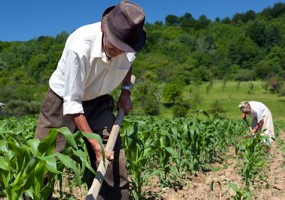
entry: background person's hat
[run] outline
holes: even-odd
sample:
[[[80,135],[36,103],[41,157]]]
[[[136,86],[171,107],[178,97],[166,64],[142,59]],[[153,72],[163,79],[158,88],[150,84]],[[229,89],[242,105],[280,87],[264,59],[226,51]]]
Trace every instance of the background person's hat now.
[[[146,33],[144,29],[144,25],[145,17],[143,9],[139,6],[131,2],[127,1],[121,1],[117,6],[113,6],[106,9],[103,14],[102,19],[102,25],[104,34],[105,34],[110,42],[117,48],[123,51],[130,52],[136,52],[143,48],[146,42]]]
[[[239,105],[238,107],[241,108],[245,107],[249,104],[248,103],[247,101],[242,101]]]

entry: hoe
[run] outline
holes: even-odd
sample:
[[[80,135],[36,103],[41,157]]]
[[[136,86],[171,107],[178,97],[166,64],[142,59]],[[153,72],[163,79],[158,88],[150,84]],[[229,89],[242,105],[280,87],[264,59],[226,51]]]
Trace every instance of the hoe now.
[[[104,162],[103,159],[101,160],[96,172],[95,178],[94,179],[92,185],[89,190],[86,197],[86,200],[96,200],[97,197],[99,193],[101,186],[103,182],[106,171],[110,161],[109,160],[105,158]],[[116,119],[113,126],[107,143],[105,149],[106,151],[111,152],[113,151],[115,144],[116,141],[119,133],[120,127],[124,117],[124,110],[121,108],[120,108],[117,115]],[[135,77],[133,74],[131,77],[131,82],[133,85],[135,81]]]

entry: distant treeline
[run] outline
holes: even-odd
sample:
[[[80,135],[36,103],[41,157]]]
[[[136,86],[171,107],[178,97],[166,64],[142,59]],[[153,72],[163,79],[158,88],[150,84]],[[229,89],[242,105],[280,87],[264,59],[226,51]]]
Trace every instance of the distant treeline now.
[[[164,22],[158,21],[152,24],[147,23],[145,27],[147,32],[147,43],[144,49],[137,54],[137,58],[133,66],[138,80],[136,88],[140,89],[140,93],[136,94],[138,99],[143,98],[147,95],[155,96],[159,99],[161,94],[168,94],[178,89],[190,84],[194,84],[204,81],[209,81],[217,79],[244,81],[256,80],[260,79],[268,82],[268,89],[275,93],[284,90],[285,66],[285,3],[278,3],[271,7],[267,8],[259,13],[250,10],[245,13],[237,13],[231,18],[216,18],[213,22],[203,15],[196,19],[190,13],[186,13],[182,16],[167,15]],[[63,32],[55,37],[43,36],[24,42],[0,42],[0,102],[7,103],[13,100],[32,102],[33,101],[39,102],[43,99],[47,86],[49,78],[55,68],[60,57],[69,33]],[[164,97],[173,103],[173,98]]]

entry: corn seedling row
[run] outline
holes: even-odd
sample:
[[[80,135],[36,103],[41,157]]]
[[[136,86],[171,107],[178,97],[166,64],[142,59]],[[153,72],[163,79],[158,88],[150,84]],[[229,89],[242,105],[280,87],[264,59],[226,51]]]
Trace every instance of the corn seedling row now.
[[[251,196],[250,187],[255,180],[266,180],[266,171],[259,173],[267,164],[263,149],[259,142],[260,138],[245,139],[244,136],[246,128],[242,121],[236,121],[228,119],[219,119],[208,116],[207,113],[201,113],[194,117],[190,118],[165,119],[150,117],[134,117],[125,119],[121,128],[121,134],[128,161],[128,169],[131,181],[131,196],[135,199],[139,199],[145,195],[142,190],[143,185],[147,183],[150,177],[158,176],[161,187],[180,187],[186,179],[198,172],[210,170],[212,162],[222,162],[225,154],[231,146],[235,147],[237,157],[240,161],[240,173],[244,181],[244,186],[238,188],[234,183],[228,182],[229,189],[233,189],[236,194],[235,200]],[[67,128],[53,129],[48,138],[41,141],[34,139],[34,134],[36,119],[30,118],[10,118],[1,120],[0,131],[0,195],[6,196],[10,199],[19,199],[24,192],[35,199],[41,199],[45,197],[56,182],[62,182],[63,176],[63,170],[73,174],[72,178],[76,185],[81,185],[83,174],[86,168],[92,171],[87,154],[82,137],[87,136],[82,133],[71,134]],[[68,141],[67,147],[63,153],[54,153],[55,138],[58,131],[64,134]],[[48,184],[44,181],[47,175],[49,180]],[[100,137],[95,138],[100,141]]]

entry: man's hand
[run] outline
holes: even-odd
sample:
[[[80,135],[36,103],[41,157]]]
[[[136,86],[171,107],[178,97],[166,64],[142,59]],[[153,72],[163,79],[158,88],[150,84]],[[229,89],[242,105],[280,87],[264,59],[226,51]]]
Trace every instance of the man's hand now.
[[[88,134],[92,134],[93,133],[90,127],[87,122],[86,118],[85,118],[84,114],[80,113],[79,114],[75,114],[71,115],[71,117],[79,130]],[[102,158],[102,154],[100,145],[97,140],[93,139],[88,139],[88,140],[92,147],[94,151],[96,158],[96,162],[100,162]],[[105,158],[111,161],[114,159],[114,152],[106,152],[105,150]]]
[[[99,164],[102,158],[102,153],[101,148],[98,142],[96,141],[98,140],[91,139],[87,140],[89,141],[95,153],[96,159],[97,164]],[[113,161],[114,159],[114,151],[112,152],[107,152],[105,149],[104,154],[105,152],[105,158],[109,160],[109,161]]]
[[[250,132],[251,133],[249,134],[254,135],[255,131],[250,127],[249,126]]]
[[[122,90],[121,94],[119,98],[119,100],[117,105],[118,109],[121,108],[123,108],[126,116],[127,114],[128,116],[129,110],[131,110],[133,107],[132,102],[130,96],[130,92],[126,90]]]
[[[242,115],[242,120],[245,120],[246,118],[246,114],[244,112]]]

